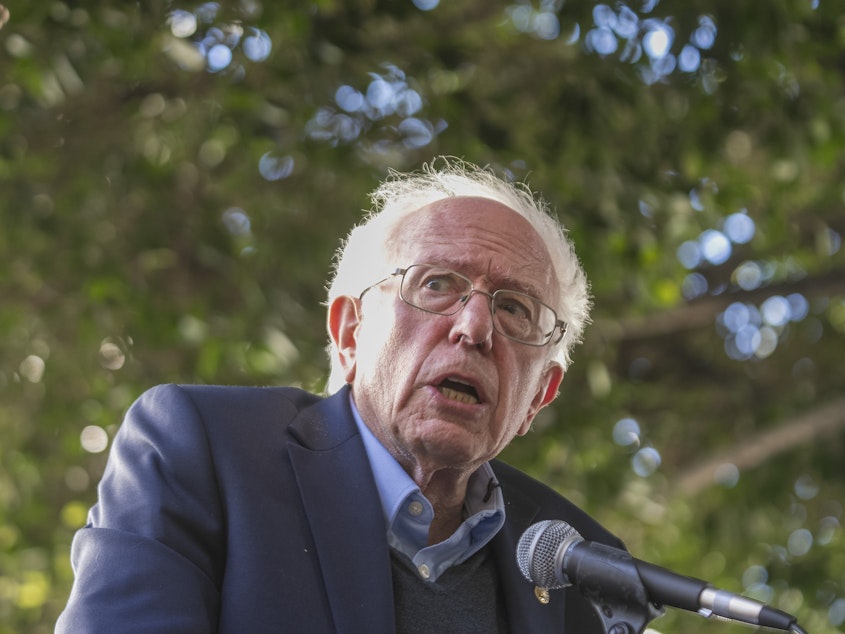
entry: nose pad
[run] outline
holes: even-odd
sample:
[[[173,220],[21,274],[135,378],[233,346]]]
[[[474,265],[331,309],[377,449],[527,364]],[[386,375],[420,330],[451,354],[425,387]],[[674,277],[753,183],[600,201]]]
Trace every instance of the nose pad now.
[[[451,337],[457,342],[461,341],[487,349],[492,345],[493,322],[492,311],[492,295],[477,289],[472,289],[459,312],[455,314]],[[481,296],[473,302],[473,295]]]

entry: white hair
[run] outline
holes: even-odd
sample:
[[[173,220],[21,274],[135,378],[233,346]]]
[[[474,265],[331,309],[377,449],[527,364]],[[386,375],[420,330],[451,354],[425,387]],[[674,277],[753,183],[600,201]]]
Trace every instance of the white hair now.
[[[482,168],[458,159],[442,157],[424,166],[420,172],[402,173],[393,170],[371,195],[372,206],[358,225],[354,227],[335,253],[332,279],[328,287],[328,303],[341,296],[358,297],[366,287],[382,278],[395,267],[390,251],[396,233],[411,214],[432,203],[452,197],[477,197],[490,199],[503,204],[527,219],[541,237],[550,255],[554,273],[559,285],[559,299],[555,308],[559,318],[566,324],[566,333],[552,352],[552,359],[566,369],[571,362],[571,349],[582,340],[584,328],[589,323],[590,299],[587,278],[563,226],[551,215],[547,204],[524,183],[514,183],[501,179],[488,168]],[[343,384],[343,374],[334,344],[330,342],[329,349],[331,368],[329,388],[332,392]]]

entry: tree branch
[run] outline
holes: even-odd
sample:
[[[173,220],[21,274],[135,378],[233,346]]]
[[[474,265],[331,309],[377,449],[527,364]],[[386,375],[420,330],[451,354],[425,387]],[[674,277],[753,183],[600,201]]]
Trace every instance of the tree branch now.
[[[801,414],[777,427],[743,439],[730,449],[717,453],[685,471],[680,472],[673,487],[676,495],[693,496],[715,483],[715,476],[718,470],[725,465],[734,465],[741,472],[753,469],[782,453],[817,440],[821,436],[830,435],[845,428],[845,398],[839,398]]]
[[[824,274],[771,285],[748,291],[736,290],[693,300],[676,308],[652,314],[615,319],[598,319],[594,328],[605,342],[614,342],[639,340],[668,335],[712,325],[717,315],[734,302],[758,303],[774,295],[788,295],[792,293],[802,293],[807,299],[821,296],[845,293],[845,270],[832,270]]]

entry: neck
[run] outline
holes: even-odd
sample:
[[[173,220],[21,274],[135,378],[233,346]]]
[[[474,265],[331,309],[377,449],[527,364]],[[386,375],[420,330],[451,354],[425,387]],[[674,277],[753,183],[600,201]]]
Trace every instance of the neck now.
[[[453,534],[463,521],[463,512],[467,489],[467,484],[471,473],[457,470],[445,469],[431,474],[425,475],[411,471],[410,474],[420,488],[421,492],[431,503],[434,510],[434,517],[429,532],[429,545],[435,544],[445,540]]]

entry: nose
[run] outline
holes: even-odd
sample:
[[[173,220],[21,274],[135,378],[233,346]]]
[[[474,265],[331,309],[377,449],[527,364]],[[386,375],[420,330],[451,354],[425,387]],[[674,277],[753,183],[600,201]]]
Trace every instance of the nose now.
[[[453,317],[453,324],[450,334],[450,340],[456,343],[461,343],[465,345],[475,346],[484,351],[488,351],[492,345],[493,323],[491,300],[492,296],[484,291],[472,289],[469,296],[464,302],[462,308]]]

